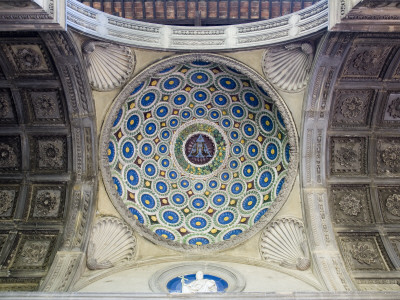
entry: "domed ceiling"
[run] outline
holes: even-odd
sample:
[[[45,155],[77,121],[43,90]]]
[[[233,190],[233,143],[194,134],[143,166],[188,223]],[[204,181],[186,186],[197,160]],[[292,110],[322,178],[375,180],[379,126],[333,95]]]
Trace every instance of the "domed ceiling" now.
[[[177,249],[206,249],[225,248],[244,240],[261,228],[279,209],[288,195],[296,173],[297,140],[292,120],[284,104],[265,82],[253,72],[235,61],[212,55],[187,55],[167,60],[143,72],[126,87],[114,103],[104,126],[101,144],[105,155],[102,166],[106,187],[114,203],[126,220],[140,232],[152,240]]]

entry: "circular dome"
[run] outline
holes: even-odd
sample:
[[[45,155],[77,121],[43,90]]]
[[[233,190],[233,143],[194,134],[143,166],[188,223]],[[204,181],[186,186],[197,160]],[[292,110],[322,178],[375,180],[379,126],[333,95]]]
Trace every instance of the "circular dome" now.
[[[281,99],[259,75],[235,60],[211,54],[189,54],[168,59],[145,70],[129,83],[116,99],[105,122],[101,136],[102,171],[107,190],[114,204],[125,219],[141,234],[152,241],[179,250],[212,250],[228,248],[245,240],[263,227],[273,217],[283,204],[291,188],[297,172],[297,138],[294,125],[288,110]]]

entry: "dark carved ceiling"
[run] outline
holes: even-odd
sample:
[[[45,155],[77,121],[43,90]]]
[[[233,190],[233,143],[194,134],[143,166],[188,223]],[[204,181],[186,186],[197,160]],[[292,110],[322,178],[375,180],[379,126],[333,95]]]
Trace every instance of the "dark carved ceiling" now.
[[[334,87],[330,112],[330,120],[327,135],[327,158],[328,163],[327,178],[331,216],[334,226],[338,243],[345,263],[357,283],[362,284],[397,283],[398,278],[400,246],[400,190],[399,186],[400,168],[400,88],[399,84],[400,68],[400,44],[398,35],[379,35],[365,34],[361,35],[342,34],[338,40],[347,40],[347,45],[343,44],[338,48],[333,39],[328,45],[325,53],[334,59],[339,49],[344,54]]]
[[[94,155],[95,148],[92,143],[95,133],[93,125],[93,109],[90,96],[85,88],[77,55],[74,49],[69,46],[68,35],[63,33],[47,33],[39,35],[34,33],[1,34],[0,39],[0,248],[0,290],[16,289],[27,290],[38,290],[41,281],[47,274],[58,249],[79,248],[82,242],[87,220],[93,195],[93,187],[83,190],[82,185],[86,181],[92,179],[95,168]],[[67,225],[75,229],[77,222],[82,226],[79,238],[74,231],[64,230]],[[82,215],[77,219],[79,210]],[[82,148],[86,139],[86,148]]]

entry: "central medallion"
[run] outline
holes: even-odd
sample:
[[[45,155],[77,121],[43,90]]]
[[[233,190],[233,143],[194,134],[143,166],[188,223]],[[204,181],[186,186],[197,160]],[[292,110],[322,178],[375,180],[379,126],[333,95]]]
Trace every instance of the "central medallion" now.
[[[173,157],[180,171],[192,177],[205,179],[212,176],[226,164],[229,151],[229,141],[224,131],[222,130],[212,122],[205,120],[194,120],[185,124],[174,134],[172,143],[174,145]]]
[[[184,146],[185,150],[185,155],[187,159],[191,162],[196,165],[202,165],[206,164],[211,161],[214,156],[215,152],[215,145],[212,138],[204,134],[197,133],[191,136],[187,141]]]

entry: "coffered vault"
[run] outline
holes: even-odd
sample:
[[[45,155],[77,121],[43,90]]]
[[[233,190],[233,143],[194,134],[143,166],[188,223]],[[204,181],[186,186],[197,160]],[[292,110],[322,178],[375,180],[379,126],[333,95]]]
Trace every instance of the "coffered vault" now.
[[[166,293],[168,281],[180,275],[196,273],[200,269],[227,282],[227,292],[275,292],[308,292],[307,299],[319,297],[337,299],[339,291],[344,298],[397,299],[399,290],[400,244],[399,234],[400,118],[400,34],[388,32],[400,15],[399,5],[393,1],[365,1],[358,5],[333,1],[320,1],[302,11],[265,21],[218,27],[184,27],[145,23],[117,18],[71,0],[67,4],[68,31],[60,31],[55,22],[60,3],[45,10],[29,2],[0,4],[0,20],[4,26],[0,36],[0,290],[5,291],[75,292],[108,292],[151,293]],[[333,16],[329,25],[332,31],[353,28],[364,32],[326,32],[328,14]],[[9,15],[17,14],[15,7],[21,10],[23,32]],[[365,24],[365,19],[377,21],[377,29]],[[275,298],[303,297],[299,294],[287,296],[273,294]],[[186,53],[185,48],[202,52]],[[375,291],[394,291],[384,295]],[[353,291],[369,291],[357,295]]]

